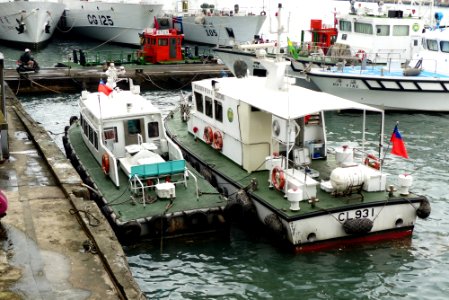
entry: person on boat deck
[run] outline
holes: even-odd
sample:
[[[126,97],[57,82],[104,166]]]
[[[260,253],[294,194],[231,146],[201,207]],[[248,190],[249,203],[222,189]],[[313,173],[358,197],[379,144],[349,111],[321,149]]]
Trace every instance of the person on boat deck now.
[[[31,54],[31,50],[27,48],[26,48],[24,52],[20,57],[20,62],[24,65],[28,66],[28,67],[32,68],[34,64],[34,59]]]

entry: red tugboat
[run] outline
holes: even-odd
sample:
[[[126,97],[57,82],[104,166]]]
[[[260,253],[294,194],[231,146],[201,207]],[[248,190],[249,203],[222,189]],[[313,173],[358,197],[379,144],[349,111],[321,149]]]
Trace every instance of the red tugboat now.
[[[138,62],[143,63],[154,63],[179,61],[184,60],[182,48],[182,41],[184,36],[175,29],[164,29],[162,30],[153,28],[143,32],[140,36],[141,44],[141,49],[137,51]]]

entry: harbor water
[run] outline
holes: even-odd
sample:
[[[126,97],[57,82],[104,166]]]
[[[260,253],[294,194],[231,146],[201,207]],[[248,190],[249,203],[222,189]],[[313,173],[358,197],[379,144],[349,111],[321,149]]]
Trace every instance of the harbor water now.
[[[386,135],[390,134],[397,120],[406,145],[410,159],[404,159],[387,154],[384,168],[394,179],[401,173],[413,174],[413,192],[427,196],[432,206],[431,216],[424,220],[418,218],[412,238],[403,240],[347,247],[311,253],[293,254],[262,235],[232,226],[229,235],[196,237],[168,240],[154,244],[145,243],[124,248],[133,274],[148,299],[433,299],[447,299],[449,292],[449,205],[448,201],[449,171],[449,114],[437,113],[387,112],[386,117]],[[41,123],[62,149],[62,134],[71,116],[78,115],[77,94],[50,94],[46,95],[19,97],[25,108],[35,120]],[[73,49],[117,49],[129,50],[129,48],[113,45],[100,45],[96,42],[66,40],[57,38],[45,48],[34,53],[41,66],[48,67],[67,59]],[[334,119],[331,114],[326,122],[329,142],[337,144],[348,143],[344,138],[345,132],[357,132],[361,130],[353,121],[354,115],[347,114]],[[180,90],[144,92],[144,96],[166,112],[174,108],[179,100]],[[0,51],[6,56],[6,67],[13,67],[22,50],[0,46]]]
[[[384,169],[394,178],[403,173],[412,174],[414,179],[412,190],[429,198],[433,211],[427,220],[418,219],[411,239],[339,248],[320,252],[295,255],[263,236],[237,227],[232,227],[229,235],[185,238],[177,240],[165,240],[160,243],[147,243],[125,248],[133,274],[147,297],[151,299],[400,299],[446,299],[449,291],[449,206],[447,202],[449,140],[447,130],[449,123],[449,114],[389,112],[386,116],[386,131],[392,130],[396,121],[400,123],[400,130],[406,143],[410,159],[406,160],[387,154]],[[22,97],[21,101],[29,113],[46,128],[60,146],[63,129],[68,123],[70,116],[77,115],[77,95],[55,95]],[[328,139],[331,144],[348,143],[344,138],[344,132],[358,132],[359,128],[352,121],[355,115],[345,114],[336,118],[331,114],[327,120]],[[144,96],[166,112],[174,108],[179,100],[180,91],[145,92]]]

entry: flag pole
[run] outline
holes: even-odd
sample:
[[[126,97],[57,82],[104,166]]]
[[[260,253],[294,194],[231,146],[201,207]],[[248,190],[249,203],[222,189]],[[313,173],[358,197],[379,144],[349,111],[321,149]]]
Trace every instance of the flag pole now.
[[[384,160],[390,148],[391,142],[391,138],[388,143],[386,151],[383,154],[383,156],[381,162],[381,166],[383,166]],[[399,122],[400,121],[396,121],[395,127],[398,126]],[[393,132],[394,134],[394,130],[393,128]]]

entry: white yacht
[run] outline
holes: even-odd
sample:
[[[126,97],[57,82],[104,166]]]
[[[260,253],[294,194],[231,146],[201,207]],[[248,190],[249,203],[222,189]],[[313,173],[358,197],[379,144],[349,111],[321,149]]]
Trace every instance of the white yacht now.
[[[61,0],[46,0],[36,1],[32,0],[26,1],[12,1],[0,0],[0,40],[13,44],[34,48],[49,41],[55,30],[65,7]]]
[[[147,28],[154,26],[155,17],[160,14],[163,5],[154,1],[144,1],[130,0],[125,2],[117,0],[93,1],[65,0],[66,8],[62,21],[68,33],[73,33],[95,39],[97,40],[131,45],[140,46],[140,40],[139,35]]]

